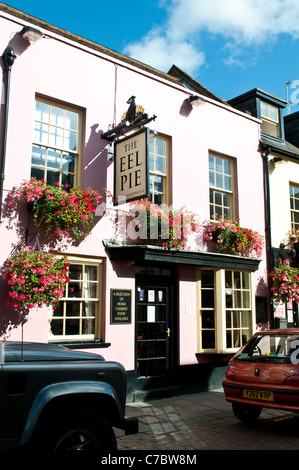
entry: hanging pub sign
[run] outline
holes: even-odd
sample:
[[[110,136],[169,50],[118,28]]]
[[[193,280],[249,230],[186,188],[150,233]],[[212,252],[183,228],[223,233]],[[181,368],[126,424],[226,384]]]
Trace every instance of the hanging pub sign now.
[[[131,324],[131,312],[132,292],[131,290],[115,289],[111,289],[111,312],[110,323],[115,325],[116,324]]]
[[[148,152],[149,128],[144,129],[116,142],[115,143],[114,168],[114,195],[116,204],[123,203],[137,199],[148,197],[148,182],[149,178],[148,173]]]

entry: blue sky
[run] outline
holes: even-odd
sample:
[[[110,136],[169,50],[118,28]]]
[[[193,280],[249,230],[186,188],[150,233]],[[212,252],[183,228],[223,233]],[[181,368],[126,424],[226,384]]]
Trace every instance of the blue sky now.
[[[298,111],[299,87],[299,0],[117,0],[85,0],[81,2],[54,0],[47,2],[31,0],[6,0],[5,3],[38,18],[146,63],[167,73],[173,63],[184,70],[217,95],[224,99],[230,99],[256,87],[286,100],[286,82],[292,82],[288,87],[289,99],[294,101],[290,106],[291,112]]]

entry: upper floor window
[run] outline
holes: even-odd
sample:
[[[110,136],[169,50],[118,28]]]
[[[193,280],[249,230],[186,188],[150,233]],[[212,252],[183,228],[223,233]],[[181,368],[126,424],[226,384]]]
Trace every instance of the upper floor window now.
[[[149,172],[150,194],[150,200],[158,205],[165,204],[167,201],[168,196],[167,191],[167,177],[168,155],[168,140],[160,136],[151,136],[149,140]]]
[[[209,176],[210,198],[210,217],[216,214],[219,216],[225,216],[229,219],[233,219],[233,165],[231,160],[219,156],[209,155]]]
[[[280,129],[279,114],[279,109],[271,104],[261,101],[260,103],[261,109],[262,131],[263,133],[279,138],[281,137]]]
[[[291,220],[291,226],[292,230],[299,230],[299,186],[294,185],[290,183],[290,200]]]
[[[34,135],[32,149],[31,172],[31,176],[39,180],[44,179],[48,184],[53,185],[58,182],[63,185],[68,185],[72,187],[76,185],[76,176],[78,164],[79,152],[79,131],[80,113],[76,110],[40,99],[37,99],[35,109]]]

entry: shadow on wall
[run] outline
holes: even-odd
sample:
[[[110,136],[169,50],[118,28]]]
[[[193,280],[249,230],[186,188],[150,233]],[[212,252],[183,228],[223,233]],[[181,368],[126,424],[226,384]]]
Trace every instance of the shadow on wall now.
[[[84,173],[84,186],[99,190],[107,187],[107,177],[108,169],[114,161],[108,159],[108,141],[101,139],[102,130],[97,130],[100,124],[95,124],[91,126],[90,135],[86,144],[85,148],[83,175]]]
[[[90,129],[90,134],[85,147],[82,162],[81,174],[83,174],[83,179],[82,184],[85,188],[90,187],[94,189],[100,190],[107,187],[107,175],[108,169],[112,162],[108,160],[108,142],[101,139],[102,130],[98,130],[100,124],[93,124]],[[22,243],[38,247],[46,246],[63,252],[68,245],[67,242],[58,242],[53,237],[51,240],[41,231],[41,236],[32,222],[32,213],[28,212],[25,205],[16,215],[11,212],[4,201],[2,216],[2,223],[6,228],[10,232],[17,236],[18,241],[15,246],[11,245],[11,252]],[[8,287],[7,283],[3,277],[5,262],[1,268],[0,276],[0,336],[7,337],[12,329],[20,325],[22,321],[22,316],[26,322],[28,312],[19,313],[5,304],[8,297]],[[9,41],[6,47],[10,47],[17,59],[30,47],[30,43],[19,34],[20,30],[16,24],[16,31]],[[95,217],[95,224],[99,221],[100,217]],[[0,60],[0,66],[3,70],[4,64]],[[2,102],[1,107],[1,112],[4,105]]]

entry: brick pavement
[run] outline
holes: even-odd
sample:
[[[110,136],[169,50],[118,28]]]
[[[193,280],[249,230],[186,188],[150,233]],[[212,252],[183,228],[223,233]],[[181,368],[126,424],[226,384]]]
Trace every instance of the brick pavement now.
[[[187,450],[193,451],[204,450],[299,450],[299,415],[287,412],[264,409],[259,419],[253,424],[249,425],[241,422],[234,417],[230,404],[225,401],[223,390],[211,391],[153,400],[147,402],[129,403],[126,410],[127,416],[135,416],[139,418],[139,434],[124,437],[122,432],[116,431],[119,451],[132,450],[156,451]]]

